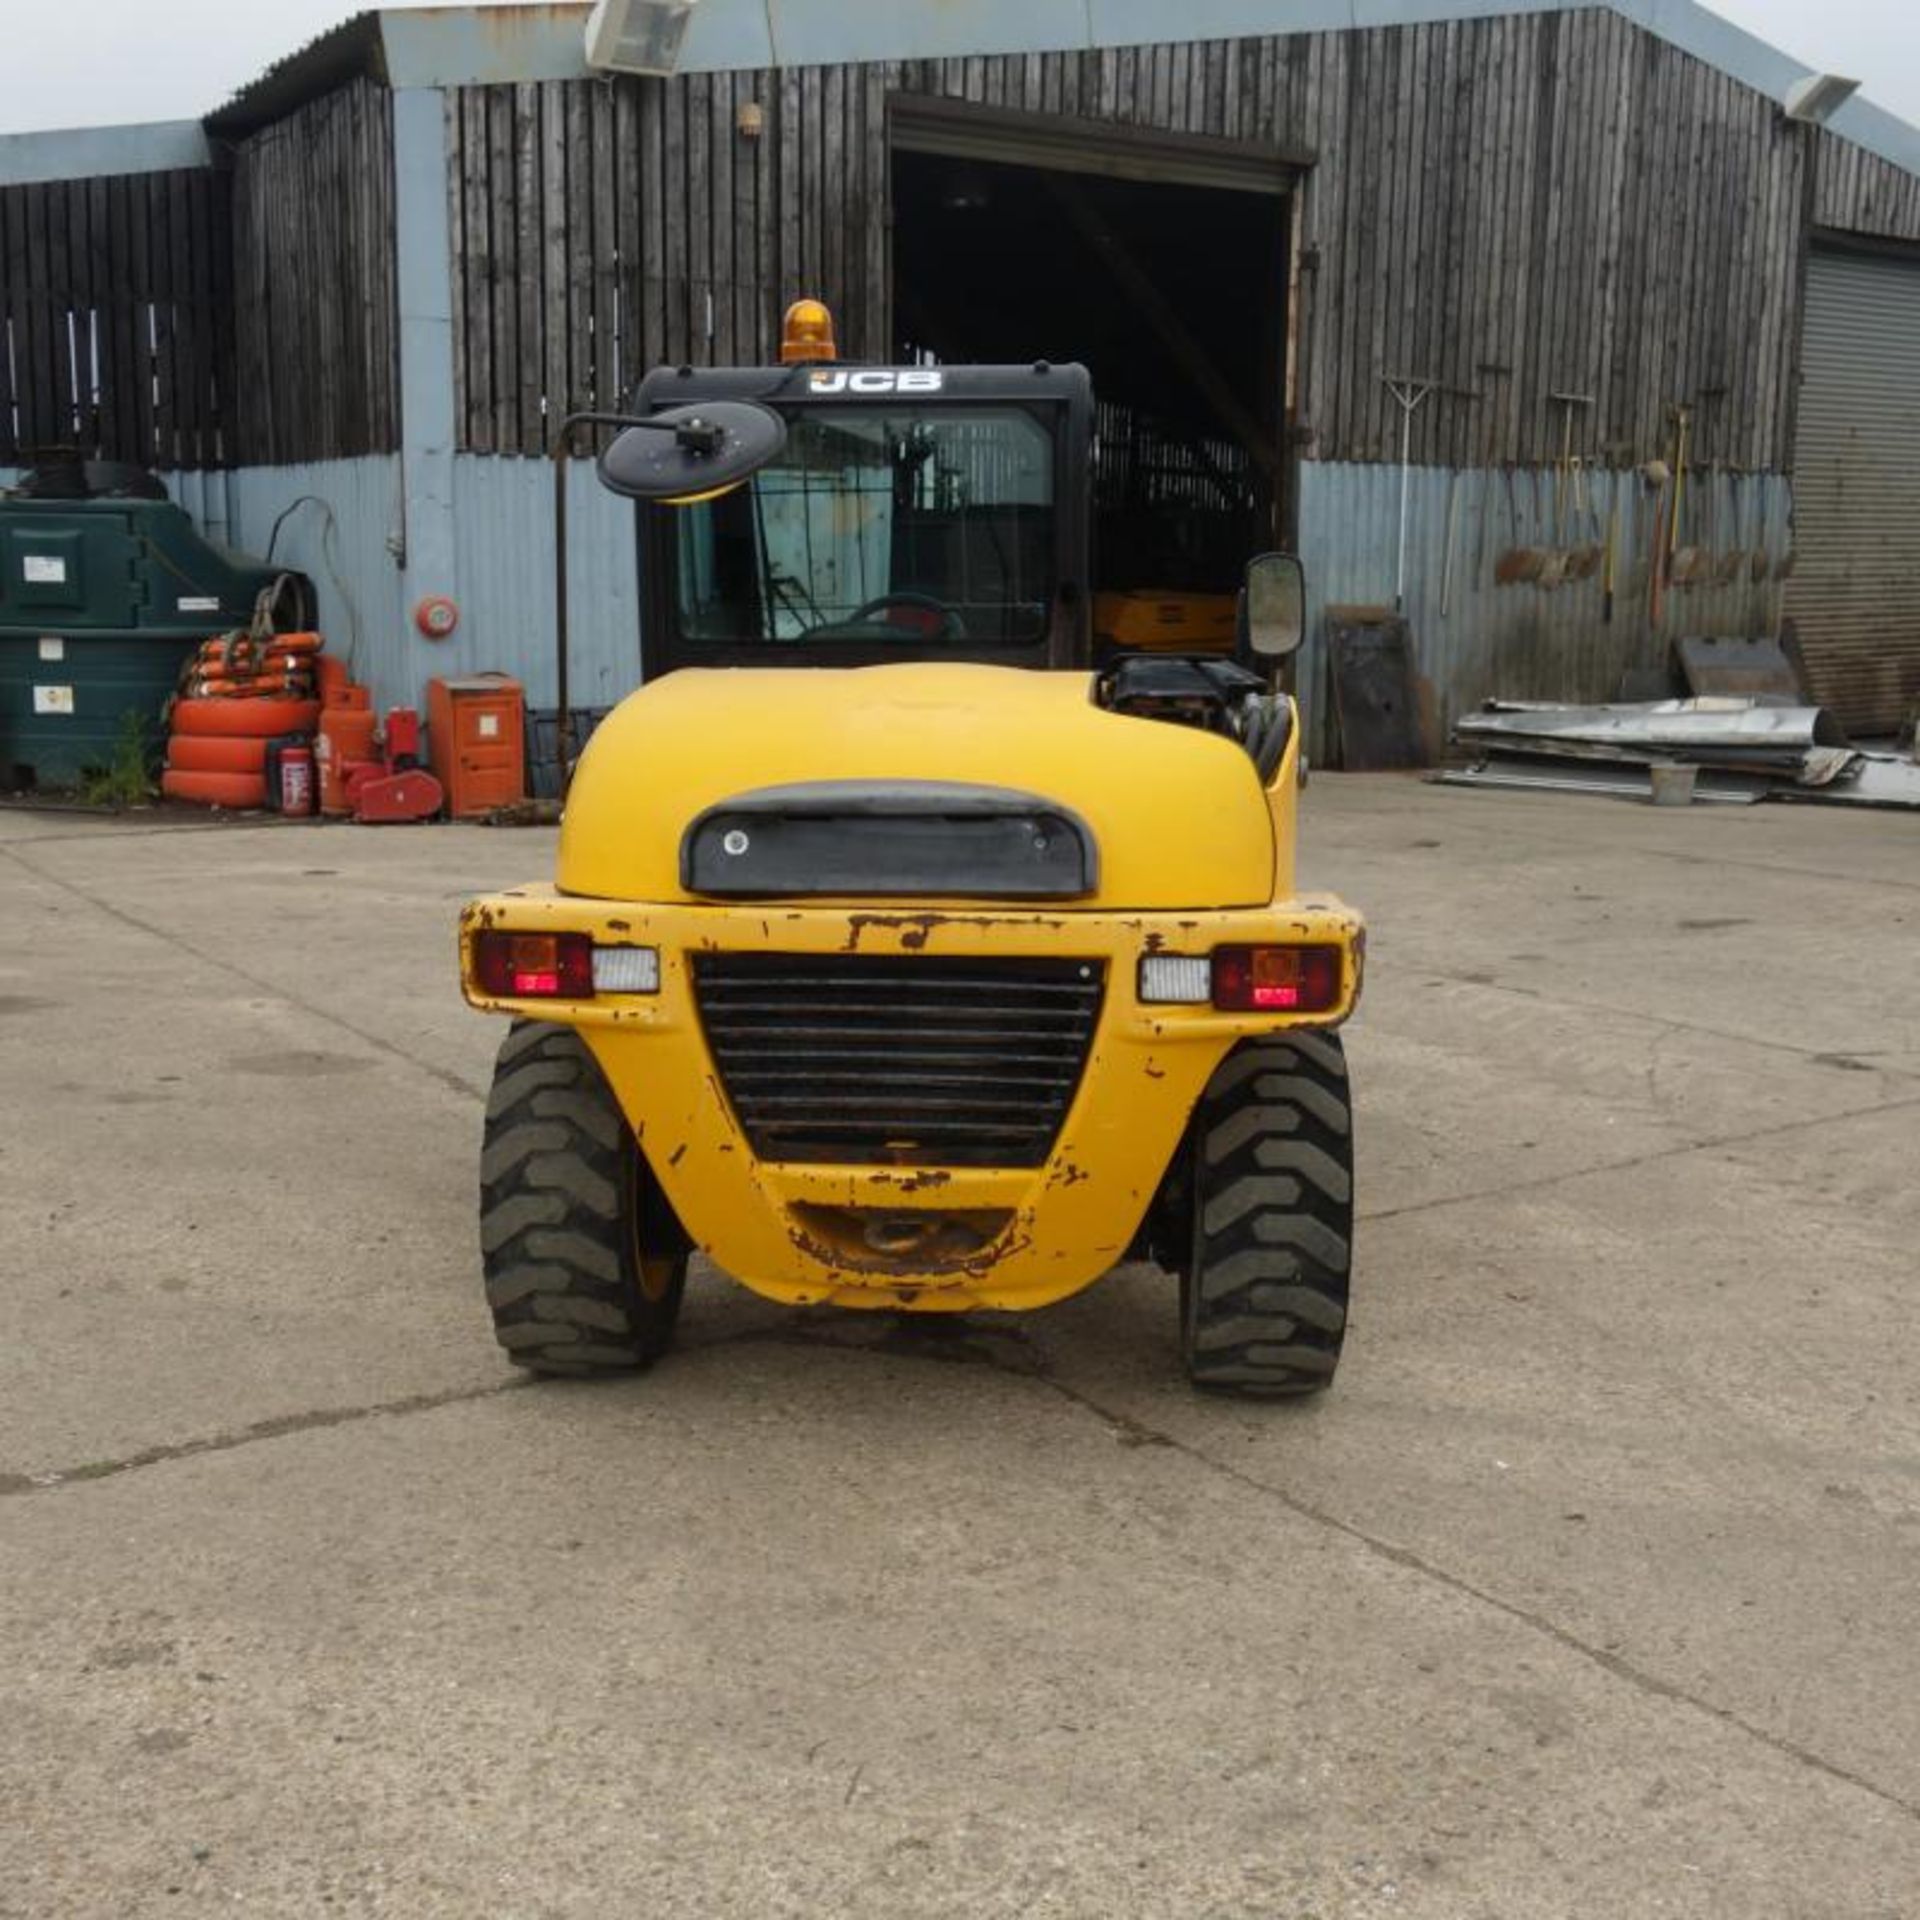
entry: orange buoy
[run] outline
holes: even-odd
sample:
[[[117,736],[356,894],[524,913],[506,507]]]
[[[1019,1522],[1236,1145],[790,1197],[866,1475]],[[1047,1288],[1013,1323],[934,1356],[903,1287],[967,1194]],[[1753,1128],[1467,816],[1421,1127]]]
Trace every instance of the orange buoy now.
[[[269,740],[267,736],[208,736],[175,734],[170,740],[167,752],[167,766],[176,771],[255,774],[263,772]]]
[[[312,676],[303,673],[236,680],[201,675],[190,679],[183,690],[185,698],[196,700],[308,699],[313,697]]]
[[[252,773],[176,770],[170,768],[162,774],[161,789],[167,797],[207,805],[237,809],[261,809],[265,802],[265,782],[261,772]]]
[[[321,713],[318,700],[282,697],[239,698],[181,699],[174,703],[170,728],[175,735],[268,737],[312,733]]]

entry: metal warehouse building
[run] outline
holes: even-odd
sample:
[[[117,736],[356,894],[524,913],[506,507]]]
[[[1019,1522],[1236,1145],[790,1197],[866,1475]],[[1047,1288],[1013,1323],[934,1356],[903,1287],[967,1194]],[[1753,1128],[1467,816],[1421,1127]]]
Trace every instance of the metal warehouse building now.
[[[1814,693],[1857,731],[1891,730],[1920,684],[1920,133],[1855,100],[1820,124],[1784,110],[1806,70],[1688,1],[1460,0],[700,0],[671,78],[590,73],[579,5],[366,13],[288,59],[203,122],[0,139],[0,464],[58,442],[155,467],[211,534],[310,571],[330,630],[385,701],[415,699],[427,674],[501,666],[523,676],[535,707],[553,702],[546,446],[562,413],[616,402],[649,364],[768,360],[790,298],[825,297],[851,358],[1087,361],[1103,399],[1094,484],[1106,584],[1147,589],[1224,585],[1257,545],[1297,544],[1320,608],[1402,604],[1437,723],[1489,696],[1603,699],[1685,633],[1767,633],[1793,621]],[[639,678],[632,512],[599,491],[585,462],[572,475],[576,703],[605,707]],[[1504,560],[1521,549],[1587,550],[1588,565],[1515,580]],[[461,609],[451,638],[426,639],[412,613],[439,594]],[[1663,593],[1648,558],[1661,539],[1692,556]],[[1319,640],[1305,685],[1325,745]]]

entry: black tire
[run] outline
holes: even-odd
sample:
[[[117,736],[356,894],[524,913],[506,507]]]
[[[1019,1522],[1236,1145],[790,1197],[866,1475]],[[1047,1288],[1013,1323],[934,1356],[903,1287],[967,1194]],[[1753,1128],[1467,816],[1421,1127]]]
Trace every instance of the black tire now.
[[[499,1050],[486,1116],[481,1163],[481,1243],[487,1295],[499,1341],[513,1363],[537,1372],[575,1375],[646,1368],[670,1347],[681,1307],[689,1253],[688,1243],[591,1053],[577,1033],[567,1027],[517,1020]]]
[[[1335,1376],[1347,1322],[1352,1233],[1352,1132],[1343,1044],[1334,1032],[1303,1032],[1241,1043],[1208,1082],[1191,1131],[1191,1230],[1180,1278],[1183,1362],[1197,1387],[1253,1395],[1297,1395],[1324,1390]]]

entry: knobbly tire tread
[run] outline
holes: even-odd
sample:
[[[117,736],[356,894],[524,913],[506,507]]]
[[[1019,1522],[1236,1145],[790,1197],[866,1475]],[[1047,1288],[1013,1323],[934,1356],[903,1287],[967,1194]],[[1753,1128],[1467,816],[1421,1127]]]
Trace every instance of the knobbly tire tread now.
[[[1306,1031],[1241,1043],[1217,1069],[1199,1103],[1191,1132],[1191,1236],[1180,1272],[1182,1352],[1189,1379],[1200,1388],[1251,1395],[1299,1395],[1324,1390],[1333,1380],[1346,1330],[1352,1244],[1352,1129],[1344,1050],[1336,1032]]]
[[[481,1246],[486,1289],[497,1338],[513,1364],[541,1373],[583,1375],[633,1371],[652,1365],[672,1342],[685,1284],[687,1257],[677,1221],[671,1224],[677,1250],[672,1275],[660,1300],[650,1300],[640,1288],[631,1210],[641,1206],[651,1178],[613,1094],[585,1042],[568,1026],[516,1020],[499,1051],[485,1122],[481,1158]],[[665,1208],[655,1188],[651,1204]]]

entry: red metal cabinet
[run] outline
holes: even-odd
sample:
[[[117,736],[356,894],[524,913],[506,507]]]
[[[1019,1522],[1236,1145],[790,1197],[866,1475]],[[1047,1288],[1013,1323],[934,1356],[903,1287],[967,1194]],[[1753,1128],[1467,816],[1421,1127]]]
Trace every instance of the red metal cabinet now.
[[[427,682],[429,761],[445,790],[450,817],[476,817],[525,798],[525,734],[523,689],[518,681],[499,672]]]

